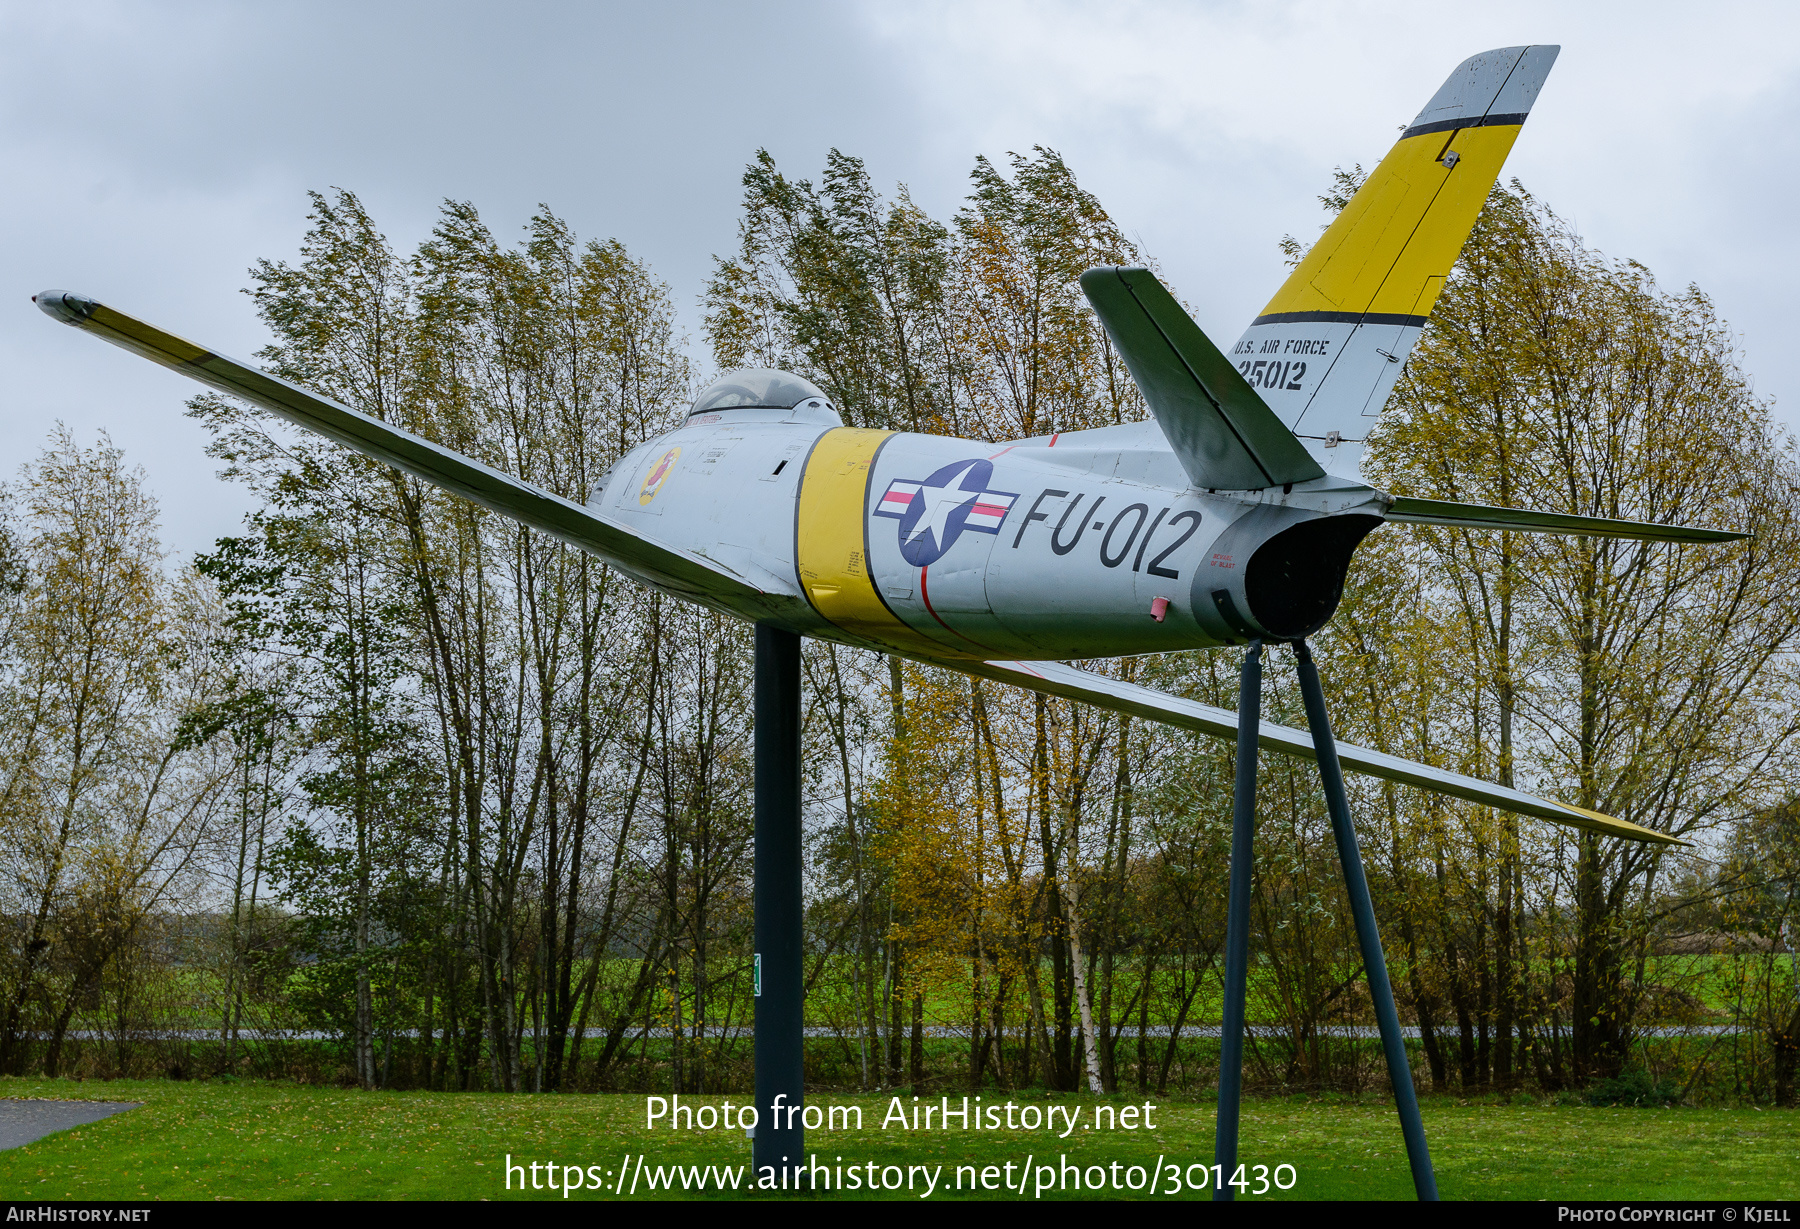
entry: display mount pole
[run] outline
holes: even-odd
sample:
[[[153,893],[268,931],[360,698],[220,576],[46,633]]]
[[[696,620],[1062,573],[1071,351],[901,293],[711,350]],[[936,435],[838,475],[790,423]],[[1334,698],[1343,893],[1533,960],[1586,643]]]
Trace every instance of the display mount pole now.
[[[780,1189],[784,1173],[803,1160],[803,1017],[800,684],[800,635],[761,624],[755,627],[754,761],[755,781],[754,885],[755,999],[754,1063],[757,1118],[752,1144],[753,1180],[772,1176]]]
[[[1298,658],[1297,672],[1322,784],[1351,907],[1417,1196],[1419,1200],[1436,1201],[1438,1194],[1421,1117],[1374,912],[1318,674],[1309,646],[1302,640],[1293,644]]]
[[[1240,677],[1232,839],[1230,856],[1225,975],[1218,1102],[1215,1135],[1215,1201],[1233,1201],[1235,1192],[1231,1180],[1237,1165],[1247,984],[1250,894],[1261,697],[1261,641],[1252,641],[1244,658]]]

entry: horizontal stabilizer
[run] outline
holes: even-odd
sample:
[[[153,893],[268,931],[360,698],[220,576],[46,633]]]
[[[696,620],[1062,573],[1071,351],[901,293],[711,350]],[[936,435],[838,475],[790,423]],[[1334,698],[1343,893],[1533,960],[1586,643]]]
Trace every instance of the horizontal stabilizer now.
[[[1226,357],[1211,342],[1157,278],[1145,268],[1100,266],[1081,274],[1080,282],[1191,481],[1197,488],[1227,490],[1260,489],[1324,477],[1324,471]]]
[[[81,295],[47,290],[33,299],[46,314],[193,378],[220,391],[247,400],[309,430],[599,556],[628,572],[682,591],[707,604],[755,602],[765,593],[718,563],[696,554],[653,543],[597,512],[251,366],[210,351]]]
[[[1220,738],[1236,739],[1237,713],[1053,662],[990,661],[986,662],[941,661],[934,664],[1051,695],[1079,700],[1107,709]],[[1582,808],[1540,799],[1523,792],[1373,750],[1338,742],[1337,751],[1343,768],[1516,814],[1539,818],[1570,827],[1643,842],[1684,845],[1689,842],[1645,827]],[[1265,722],[1260,725],[1259,745],[1264,750],[1305,759],[1316,759],[1312,738],[1305,732]]]
[[[1390,521],[1468,528],[1508,530],[1653,541],[1715,543],[1745,539],[1751,535],[1739,532],[1554,513],[1537,512],[1409,497],[1396,497],[1385,516]]]

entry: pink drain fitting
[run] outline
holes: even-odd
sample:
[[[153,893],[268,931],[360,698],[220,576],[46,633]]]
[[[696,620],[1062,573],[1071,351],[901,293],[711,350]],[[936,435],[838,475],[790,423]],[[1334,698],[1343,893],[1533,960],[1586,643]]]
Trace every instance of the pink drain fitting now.
[[[1163,622],[1170,604],[1169,599],[1162,597],[1155,597],[1151,604],[1151,614],[1153,619],[1159,623]]]

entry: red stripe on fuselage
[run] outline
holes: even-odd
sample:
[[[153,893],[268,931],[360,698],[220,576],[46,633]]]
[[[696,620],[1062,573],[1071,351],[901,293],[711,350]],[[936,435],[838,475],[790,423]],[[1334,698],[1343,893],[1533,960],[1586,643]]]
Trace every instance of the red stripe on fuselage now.
[[[920,569],[920,593],[921,599],[927,610],[937,622],[952,634],[981,649],[985,652],[992,651],[953,628],[936,612],[929,598],[927,584],[928,566]]]

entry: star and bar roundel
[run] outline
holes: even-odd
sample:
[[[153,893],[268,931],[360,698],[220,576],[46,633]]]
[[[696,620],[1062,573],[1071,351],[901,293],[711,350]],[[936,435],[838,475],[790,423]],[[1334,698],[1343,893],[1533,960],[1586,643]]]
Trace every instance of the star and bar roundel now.
[[[889,484],[872,515],[898,520],[898,540],[902,555],[912,566],[925,567],[943,557],[965,531],[997,535],[1018,495],[987,489],[994,467],[988,459],[970,459],[946,465],[922,480],[896,479]]]

